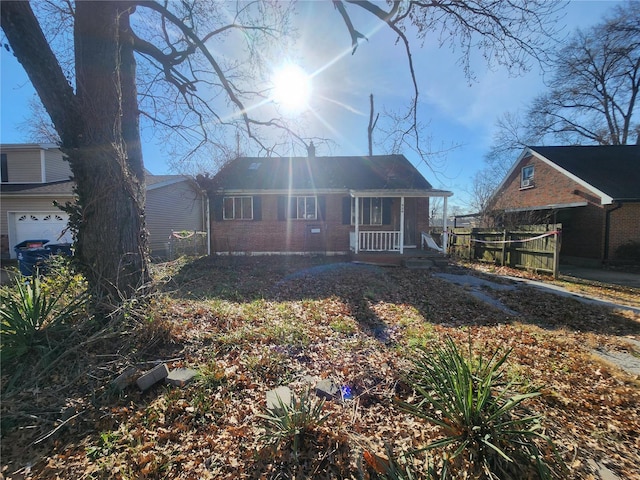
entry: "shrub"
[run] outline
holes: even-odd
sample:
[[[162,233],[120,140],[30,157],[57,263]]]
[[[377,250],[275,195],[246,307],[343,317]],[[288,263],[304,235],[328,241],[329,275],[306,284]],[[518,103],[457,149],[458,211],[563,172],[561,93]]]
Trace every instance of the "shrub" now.
[[[630,261],[636,263],[640,263],[640,242],[634,241],[629,241],[617,247],[615,251],[615,259],[622,261]]]
[[[488,361],[479,356],[473,357],[470,346],[467,358],[450,338],[443,345],[430,351],[419,347],[411,380],[418,397],[417,403],[400,402],[402,409],[441,427],[445,437],[426,446],[423,450],[440,450],[444,456],[439,478],[452,478],[465,471],[471,478],[493,479],[553,478],[552,469],[546,460],[554,458],[552,441],[542,433],[541,416],[528,414],[521,403],[538,395],[538,391],[519,394],[513,392],[514,382],[504,382],[504,365],[511,350],[503,354],[497,349]],[[550,463],[562,464],[558,458]]]
[[[57,292],[44,290],[40,277],[34,276],[25,282],[20,278],[16,279],[14,287],[1,287],[0,292],[0,358],[3,362],[19,358],[26,354],[35,350],[42,354],[46,353],[54,349],[56,345],[52,340],[55,334],[61,334],[67,328],[67,324],[83,309],[86,303],[86,294],[81,293],[68,300],[63,300],[73,280],[69,279],[66,283],[60,286]]]
[[[310,392],[308,388],[297,400],[292,392],[290,403],[286,403],[278,396],[278,406],[266,409],[266,414],[257,415],[264,420],[266,433],[261,438],[276,448],[287,446],[291,448],[294,458],[298,456],[304,444],[305,437],[317,427],[325,423],[330,416],[322,414],[324,399],[313,401],[310,397]]]

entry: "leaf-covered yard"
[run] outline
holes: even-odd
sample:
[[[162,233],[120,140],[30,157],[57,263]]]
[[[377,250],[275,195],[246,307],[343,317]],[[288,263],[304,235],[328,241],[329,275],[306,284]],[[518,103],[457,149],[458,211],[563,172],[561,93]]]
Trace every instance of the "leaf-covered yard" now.
[[[441,437],[440,429],[398,409],[398,401],[411,400],[413,393],[407,381],[417,346],[434,347],[450,337],[465,350],[471,341],[474,353],[492,354],[497,349],[513,349],[508,359],[507,373],[522,386],[537,387],[543,394],[524,403],[529,412],[544,414],[542,424],[567,466],[564,479],[597,479],[603,471],[623,479],[640,478],[640,379],[597,357],[597,351],[624,352],[639,357],[640,315],[627,311],[613,311],[525,287],[484,292],[518,314],[511,315],[472,296],[468,290],[434,276],[431,271],[344,263],[337,259],[252,257],[185,260],[163,265],[157,275],[164,281],[163,291],[142,311],[133,304],[118,327],[73,353],[39,377],[25,378],[9,386],[13,372],[2,370],[2,461],[4,478],[221,478],[373,478],[375,470],[366,458],[399,456]],[[327,400],[322,411],[330,417],[307,437],[297,456],[287,447],[270,448],[264,438],[265,392],[284,384],[300,395],[322,378],[351,389],[353,398]],[[118,392],[110,382],[130,364],[147,371],[161,360],[171,368],[190,367],[201,375],[183,389],[160,384],[142,393],[134,386]],[[460,266],[450,266],[447,272],[486,275]],[[630,299],[640,293],[627,290]]]

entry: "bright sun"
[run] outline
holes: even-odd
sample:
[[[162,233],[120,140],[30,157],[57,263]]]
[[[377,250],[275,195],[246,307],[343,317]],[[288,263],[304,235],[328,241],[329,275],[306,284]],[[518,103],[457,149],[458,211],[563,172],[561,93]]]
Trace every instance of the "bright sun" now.
[[[311,82],[310,78],[303,69],[296,65],[289,64],[276,71],[272,79],[273,85],[272,100],[286,110],[293,112],[300,112],[307,108],[311,92]]]

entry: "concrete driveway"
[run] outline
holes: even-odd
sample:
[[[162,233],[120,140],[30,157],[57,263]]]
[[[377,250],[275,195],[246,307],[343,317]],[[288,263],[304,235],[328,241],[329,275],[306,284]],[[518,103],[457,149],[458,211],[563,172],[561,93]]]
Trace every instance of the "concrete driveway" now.
[[[609,270],[576,266],[572,265],[560,265],[560,276],[574,277],[575,278],[595,281],[603,283],[640,288],[640,274],[636,273],[622,272],[614,270]]]

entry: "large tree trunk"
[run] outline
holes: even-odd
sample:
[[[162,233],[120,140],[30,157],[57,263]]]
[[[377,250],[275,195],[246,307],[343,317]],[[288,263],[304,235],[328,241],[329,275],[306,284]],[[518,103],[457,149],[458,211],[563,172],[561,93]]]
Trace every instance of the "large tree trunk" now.
[[[1,9],[2,27],[17,58],[23,66],[49,114],[62,140],[61,148],[68,156],[76,184],[77,206],[72,211],[71,221],[76,230],[76,254],[93,291],[95,300],[104,307],[116,306],[123,300],[132,298],[149,285],[147,257],[147,236],[144,225],[145,182],[139,134],[135,76],[135,63],[129,33],[129,16],[133,7],[122,1],[77,2],[75,24],[76,90],[74,94],[45,38],[28,2],[3,2]]]
[[[130,298],[149,283],[146,246],[147,238],[144,226],[144,177],[137,119],[137,103],[135,93],[135,61],[126,37],[122,39],[128,28],[129,4],[116,1],[80,2],[76,4],[75,34],[77,86],[76,93],[82,117],[82,135],[77,150],[67,151],[76,182],[81,217],[78,232],[76,249],[86,268],[86,273],[93,285],[97,285],[107,301]]]

